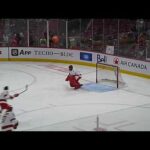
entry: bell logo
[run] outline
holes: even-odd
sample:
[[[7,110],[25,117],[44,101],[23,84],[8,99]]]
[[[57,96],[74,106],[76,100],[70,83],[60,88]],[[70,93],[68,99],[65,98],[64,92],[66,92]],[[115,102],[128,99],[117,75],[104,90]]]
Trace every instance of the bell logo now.
[[[113,61],[115,65],[116,64],[119,64],[119,58],[115,57]]]

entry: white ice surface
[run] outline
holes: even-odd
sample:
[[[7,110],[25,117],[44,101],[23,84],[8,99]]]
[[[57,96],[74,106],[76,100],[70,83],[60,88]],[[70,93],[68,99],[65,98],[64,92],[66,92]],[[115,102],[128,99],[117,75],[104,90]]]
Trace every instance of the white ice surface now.
[[[3,87],[7,84],[10,88],[10,93],[12,94],[23,91],[26,84],[30,86],[29,87],[28,91],[22,94],[14,100],[10,100],[7,102],[13,106],[16,117],[19,121],[19,125],[17,131],[94,131],[97,125],[96,120],[98,114],[99,117],[99,128],[103,128],[107,131],[150,131],[150,80],[128,75],[122,74],[123,79],[126,83],[125,87],[114,91],[102,92],[98,92],[88,91],[84,89],[80,89],[76,90],[70,88],[68,82],[64,81],[68,73],[67,72],[68,64],[50,63],[24,62],[0,62],[0,90],[2,91]],[[81,83],[95,83],[95,68],[91,67],[82,66],[74,65],[74,69],[82,73]]]

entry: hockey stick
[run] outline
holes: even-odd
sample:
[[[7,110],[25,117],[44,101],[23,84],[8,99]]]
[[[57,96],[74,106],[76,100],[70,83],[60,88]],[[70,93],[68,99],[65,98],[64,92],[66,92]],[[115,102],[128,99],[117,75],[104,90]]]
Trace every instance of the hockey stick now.
[[[28,89],[28,85],[26,85],[25,87],[25,91],[24,89],[23,91],[19,93],[19,95],[27,91]]]

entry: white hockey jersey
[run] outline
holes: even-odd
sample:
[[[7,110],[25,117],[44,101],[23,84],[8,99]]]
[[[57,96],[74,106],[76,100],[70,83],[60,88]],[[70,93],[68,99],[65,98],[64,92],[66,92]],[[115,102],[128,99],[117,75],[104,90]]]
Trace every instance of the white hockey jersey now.
[[[9,91],[8,90],[4,90],[0,95],[0,99],[9,99]]]
[[[10,95],[9,96],[9,92],[8,90],[4,90],[0,95],[0,114],[1,130],[4,131],[12,131],[17,127],[18,123],[18,122],[15,117],[15,115],[12,110],[12,106],[7,103],[7,99],[13,99],[14,97]]]
[[[71,71],[69,71],[69,75],[73,75],[80,76],[81,78],[81,73],[73,70]]]

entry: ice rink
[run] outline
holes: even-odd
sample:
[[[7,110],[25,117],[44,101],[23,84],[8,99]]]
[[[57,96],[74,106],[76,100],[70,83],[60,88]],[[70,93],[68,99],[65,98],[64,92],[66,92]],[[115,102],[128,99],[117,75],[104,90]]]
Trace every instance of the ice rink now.
[[[0,62],[0,90],[1,92],[4,86],[8,85],[10,89],[10,94],[18,93],[24,90],[26,84],[30,85],[29,86],[28,90],[13,100],[7,102],[13,106],[16,117],[19,121],[19,125],[17,131],[97,131],[95,130],[104,131],[150,131],[150,80],[133,76],[122,74],[123,79],[126,84],[124,88],[108,91],[94,91],[88,89],[89,84],[95,83],[95,68],[93,67],[74,65],[74,69],[82,73],[82,79],[79,81],[85,85],[82,88],[77,90],[71,89],[65,79],[68,74],[68,64],[50,63],[28,62]]]

